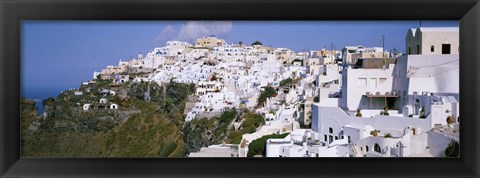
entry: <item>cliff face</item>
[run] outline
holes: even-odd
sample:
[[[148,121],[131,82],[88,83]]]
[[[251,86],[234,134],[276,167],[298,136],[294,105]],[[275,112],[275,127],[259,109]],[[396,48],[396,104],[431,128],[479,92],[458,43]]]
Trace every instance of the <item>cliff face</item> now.
[[[29,128],[30,127],[30,129],[34,129],[34,127],[31,127],[33,124],[34,126],[34,121],[37,120],[37,116],[38,108],[36,108],[35,103],[35,101],[27,99],[22,97],[20,100],[21,111],[20,116],[21,114],[21,122],[20,120],[22,130],[28,130]]]
[[[217,117],[209,118],[196,119],[186,123],[183,129],[184,139],[187,144],[186,151],[189,152],[194,152],[199,151],[203,147],[216,144],[220,144],[229,141],[225,138],[227,138],[228,132],[233,129],[231,126],[231,124],[235,119],[239,117],[239,113],[235,110],[232,109],[224,112],[223,114]]]
[[[73,91],[67,91],[60,94],[55,98],[50,98],[43,101],[45,112],[44,116],[37,116],[34,102],[23,98],[21,103],[22,137],[21,153],[23,157],[180,157],[185,155],[185,145],[181,131],[184,117],[183,110],[187,95],[193,93],[194,86],[183,84],[172,83],[162,87],[154,83],[127,83],[113,87],[100,82],[90,86],[91,92],[85,92],[81,95],[75,95]],[[116,96],[103,94],[97,91],[104,88],[119,92]],[[119,104],[119,109],[109,109],[108,105],[112,103]],[[85,103],[92,104],[88,110],[82,109]],[[103,98],[108,99],[107,104],[98,101]]]
[[[245,111],[229,110],[216,117],[210,118],[196,119],[190,122],[184,123],[184,112],[187,96],[193,94],[196,86],[192,84],[169,83],[161,87],[155,83],[127,83],[117,86],[109,86],[106,81],[99,81],[93,85],[89,85],[90,92],[85,92],[81,95],[75,95],[73,91],[67,91],[60,94],[55,98],[46,99],[42,102],[45,108],[45,113],[41,116],[37,116],[37,111],[33,101],[25,99],[21,101],[22,137],[21,153],[22,157],[182,157],[209,145],[225,143],[239,143],[241,138],[242,134],[254,132],[256,127],[261,126],[263,120],[261,116]],[[244,123],[240,130],[235,131],[232,126],[235,121]],[[100,92],[106,88],[116,92],[115,96]],[[118,109],[109,109],[108,105],[113,103],[118,104]],[[90,104],[89,110],[84,110],[84,103]],[[106,103],[98,102],[102,99],[106,99]],[[80,90],[87,89],[83,85]]]

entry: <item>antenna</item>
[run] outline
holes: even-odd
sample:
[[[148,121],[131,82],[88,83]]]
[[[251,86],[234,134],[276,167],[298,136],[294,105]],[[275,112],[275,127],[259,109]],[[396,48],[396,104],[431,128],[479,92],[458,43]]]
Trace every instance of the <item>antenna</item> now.
[[[382,49],[383,47],[382,52],[382,57],[385,58],[385,52],[384,39],[384,35],[382,35]]]
[[[330,47],[331,47],[330,61],[330,63],[333,58],[334,60],[333,56],[334,56],[333,44],[332,42]]]

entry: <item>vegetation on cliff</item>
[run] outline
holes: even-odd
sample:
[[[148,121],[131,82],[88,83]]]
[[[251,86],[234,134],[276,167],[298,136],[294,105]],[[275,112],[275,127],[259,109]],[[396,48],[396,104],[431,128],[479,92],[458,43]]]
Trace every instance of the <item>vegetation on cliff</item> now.
[[[264,124],[263,116],[247,111],[227,110],[217,117],[198,119],[198,118],[186,123],[184,112],[187,96],[193,94],[195,90],[195,84],[184,84],[172,82],[161,86],[155,83],[143,82],[134,83],[128,82],[118,85],[108,84],[111,80],[102,80],[98,79],[96,83],[80,87],[81,91],[91,90],[78,96],[72,91],[64,91],[56,97],[43,100],[45,114],[37,117],[37,109],[33,101],[22,98],[21,103],[22,142],[21,151],[22,157],[183,157],[202,148],[213,144],[230,143],[239,143],[243,134],[255,132],[256,128]],[[108,105],[102,104],[99,99],[106,99],[110,102],[118,104],[119,109],[108,109]],[[102,90],[113,90],[118,91],[116,95],[105,94]],[[233,127],[234,121],[242,124],[236,132]],[[93,106],[87,110],[83,109],[83,103],[89,103]]]
[[[265,124],[265,120],[262,115],[249,112],[247,112],[244,117],[244,120],[241,127],[238,131],[231,131],[228,136],[228,142],[234,144],[240,144],[242,137],[242,135],[255,132],[257,128]]]
[[[266,135],[253,141],[249,144],[248,149],[247,157],[252,157],[256,155],[260,155],[265,156],[266,154],[265,147],[266,149],[266,141],[269,139],[280,138],[284,138],[290,133],[285,133],[283,134],[278,134]]]
[[[22,156],[29,157],[179,157],[185,154],[183,138],[181,131],[184,117],[183,112],[187,95],[192,94],[194,86],[172,82],[161,87],[155,83],[126,83],[115,87],[119,94],[114,96],[101,94],[101,89],[113,89],[102,80],[98,80],[96,85],[89,86],[92,91],[79,96],[73,94],[73,90],[61,93],[57,98],[50,98],[43,101],[45,108],[45,116],[36,116],[36,108],[31,106],[33,102],[22,98],[22,109],[21,113],[22,125]],[[120,108],[116,110],[103,108],[97,103],[101,97],[119,104]],[[90,103],[99,105],[87,111],[83,110],[81,103]]]

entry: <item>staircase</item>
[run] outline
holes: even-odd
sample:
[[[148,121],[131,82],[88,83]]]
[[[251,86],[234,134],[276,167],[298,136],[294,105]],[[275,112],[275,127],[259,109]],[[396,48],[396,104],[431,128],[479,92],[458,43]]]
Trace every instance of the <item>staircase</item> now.
[[[354,157],[363,157],[363,155],[357,151],[357,149],[355,145],[352,145],[354,144],[350,142],[350,144],[349,142],[350,146],[355,154],[354,153]]]

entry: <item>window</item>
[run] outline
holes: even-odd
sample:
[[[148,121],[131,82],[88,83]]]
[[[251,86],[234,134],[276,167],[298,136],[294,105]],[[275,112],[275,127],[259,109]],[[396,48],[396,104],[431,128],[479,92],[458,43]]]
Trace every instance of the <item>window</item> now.
[[[324,140],[326,143],[327,139],[327,135],[324,135]]]
[[[377,144],[375,144],[374,147],[374,151],[379,152],[377,153],[381,153],[381,149],[379,145]]]
[[[366,150],[367,153],[369,151],[369,147],[367,146],[365,146]]]
[[[386,81],[386,78],[379,78],[379,83],[382,83]]]
[[[351,138],[352,137],[348,136],[348,143],[351,143]]]
[[[373,88],[371,89],[376,88],[377,88],[377,79],[375,78],[370,78],[370,88]]]
[[[420,50],[419,45],[416,46],[417,54],[420,54]]]
[[[408,54],[411,54],[411,49],[412,48],[408,47]]]
[[[451,54],[450,49],[451,48],[450,44],[442,44],[442,54]]]
[[[333,128],[330,127],[329,129],[329,133],[333,133]]]
[[[365,78],[359,78],[358,81],[358,85],[356,86],[361,87],[366,87],[367,85],[367,79]]]
[[[434,52],[434,46],[432,44],[431,48],[431,52]]]
[[[338,140],[338,136],[335,136],[335,140]]]

